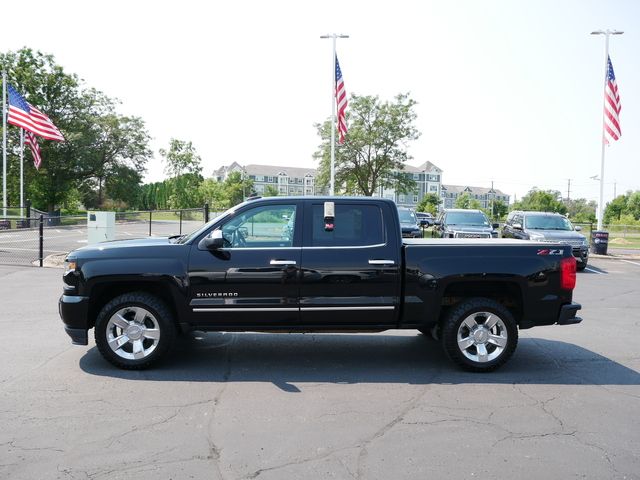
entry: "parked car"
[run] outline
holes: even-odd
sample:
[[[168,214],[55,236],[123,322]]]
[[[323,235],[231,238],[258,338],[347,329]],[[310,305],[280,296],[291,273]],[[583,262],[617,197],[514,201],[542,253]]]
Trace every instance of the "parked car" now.
[[[66,331],[74,344],[88,345],[88,331],[93,328],[97,348],[106,360],[123,369],[143,369],[165,356],[179,334],[192,331],[343,332],[416,329],[426,334],[435,333],[447,355],[462,368],[479,372],[490,371],[507,362],[517,347],[519,330],[542,325],[571,325],[582,321],[576,315],[581,306],[572,300],[576,279],[576,261],[569,248],[546,243],[518,242],[514,240],[402,239],[397,206],[393,201],[379,198],[277,197],[249,201],[239,204],[188,235],[105,242],[76,249],[66,257],[59,311]],[[291,237],[282,229],[293,217]]]
[[[412,209],[404,207],[398,207],[399,216],[402,235],[403,238],[422,238],[422,231],[419,225],[418,220],[415,213]]]
[[[568,244],[572,247],[572,252],[577,261],[577,270],[584,270],[587,266],[589,254],[589,243],[587,238],[579,232],[581,227],[575,226],[563,215],[556,213],[532,211],[512,211],[508,216],[502,231],[502,237],[528,240],[550,242],[556,242]]]
[[[418,222],[420,226],[429,227],[433,224],[435,220],[432,214],[427,212],[416,212],[415,214],[417,218]]]
[[[492,224],[482,210],[464,209],[445,209],[435,222],[435,226],[432,232],[432,237],[449,238],[497,238],[499,225],[496,223]]]

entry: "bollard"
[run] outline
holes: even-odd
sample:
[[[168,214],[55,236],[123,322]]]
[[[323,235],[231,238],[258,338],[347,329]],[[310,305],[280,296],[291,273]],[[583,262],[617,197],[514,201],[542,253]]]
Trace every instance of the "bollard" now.
[[[183,212],[184,211],[180,210],[179,215],[179,233],[181,236],[182,232],[182,224]]]
[[[205,223],[208,223],[209,221],[209,204],[207,203],[205,203],[204,207],[204,211]]]
[[[152,211],[149,211],[149,236],[153,235],[152,234]]]

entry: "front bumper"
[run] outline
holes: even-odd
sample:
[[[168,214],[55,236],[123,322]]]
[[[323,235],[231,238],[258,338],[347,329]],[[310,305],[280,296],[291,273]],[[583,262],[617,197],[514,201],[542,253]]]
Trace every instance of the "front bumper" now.
[[[583,246],[579,247],[573,247],[572,249],[572,253],[578,262],[584,263],[586,264],[588,260],[589,252],[588,246]]]
[[[59,300],[59,313],[64,325],[65,331],[71,338],[74,345],[88,345],[88,331],[89,327],[88,320],[89,298],[81,296],[62,295]]]
[[[577,311],[581,309],[581,305],[577,303],[573,302],[571,304],[567,304],[562,306],[560,312],[557,323],[557,325],[568,325],[577,324],[581,322],[582,318],[576,316]]]

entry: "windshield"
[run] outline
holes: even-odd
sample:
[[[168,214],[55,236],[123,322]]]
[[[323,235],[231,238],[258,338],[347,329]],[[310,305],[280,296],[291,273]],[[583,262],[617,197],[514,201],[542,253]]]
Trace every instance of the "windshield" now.
[[[233,212],[237,207],[237,206],[222,213],[198,229],[190,233],[177,238],[176,243],[183,244],[188,242],[192,239],[198,236],[209,228],[223,217]]]
[[[413,211],[409,210],[399,210],[399,215],[401,224],[402,223],[410,223],[417,224],[416,216],[415,215]]]
[[[485,226],[489,226],[489,222],[487,218],[483,213],[479,212],[451,212],[447,213],[446,218],[446,224],[451,225],[464,225]]]
[[[525,218],[526,227],[527,229],[550,230],[573,230],[573,227],[570,221],[565,217],[558,215],[532,215]]]

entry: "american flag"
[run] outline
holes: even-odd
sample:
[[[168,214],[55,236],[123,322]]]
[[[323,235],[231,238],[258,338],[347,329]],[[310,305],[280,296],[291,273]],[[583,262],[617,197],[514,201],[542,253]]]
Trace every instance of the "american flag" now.
[[[31,150],[34,164],[35,168],[38,169],[40,168],[42,161],[39,144],[38,145],[36,136],[31,132],[25,129],[25,141],[29,146]]]
[[[621,110],[621,105],[620,98],[616,81],[614,71],[610,57],[608,57],[608,66],[606,83],[605,88],[604,115],[604,140],[607,145],[619,139],[621,135],[619,119],[619,114]]]
[[[46,115],[28,103],[11,85],[7,85],[9,97],[9,109],[7,118],[7,122],[11,124],[22,128],[48,140],[64,141],[64,137],[60,131],[51,121]]]
[[[338,143],[341,144],[344,142],[344,138],[347,132],[347,127],[345,115],[345,111],[347,106],[347,98],[342,73],[339,64],[338,59],[336,54],[335,63],[335,78],[336,90],[335,92],[337,108],[337,127],[339,135]]]

